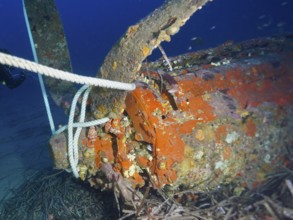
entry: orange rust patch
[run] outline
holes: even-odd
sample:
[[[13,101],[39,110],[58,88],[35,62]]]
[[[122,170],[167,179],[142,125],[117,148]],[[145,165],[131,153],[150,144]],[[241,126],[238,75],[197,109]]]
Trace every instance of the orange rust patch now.
[[[181,72],[181,74],[187,74],[189,72],[185,69],[184,68]]]
[[[94,144],[95,151],[97,154],[96,161],[95,159],[96,166],[99,168],[101,166],[102,160],[103,158],[107,158],[109,162],[113,162],[114,161],[114,157],[112,145],[113,144],[111,140],[112,136],[110,135],[105,135],[105,137],[104,138],[98,137],[97,138]]]
[[[200,67],[204,69],[208,69],[214,66],[211,64],[205,64]]]
[[[197,121],[195,120],[189,120],[179,125],[179,133],[182,134],[187,134],[192,132],[192,129],[196,127]]]
[[[155,133],[153,128],[154,124],[159,124],[159,119],[161,119],[152,113],[157,112],[162,114],[166,114],[161,104],[155,97],[151,90],[142,88],[138,88],[133,91],[127,95],[125,103],[126,103],[126,110],[131,119],[136,132],[140,134],[140,140],[150,143],[154,143]]]
[[[86,146],[90,148],[91,146],[88,140],[88,138],[84,138],[82,141],[82,146]]]
[[[254,119],[248,119],[246,123],[245,122],[244,130],[248,136],[253,137],[255,136],[256,130],[256,126],[253,120]]]
[[[179,109],[186,112],[191,113],[197,121],[197,122],[201,122],[206,123],[215,119],[215,116],[213,112],[213,107],[207,102],[209,101],[205,101],[202,96],[198,96],[198,97],[193,96],[193,97],[186,98],[185,100],[181,100],[181,102],[178,98],[178,102],[176,104],[178,108]]]
[[[125,173],[124,172],[129,170],[129,169],[132,164],[132,162],[126,159],[124,160],[119,161],[120,163],[121,173]]]
[[[243,77],[239,71],[239,73],[233,72],[228,72],[227,77],[236,87],[230,89],[228,93],[238,100],[242,107],[248,106],[257,106],[264,102],[273,102],[279,105],[286,105],[293,102],[293,94],[292,85],[293,81],[292,76],[287,73],[291,72],[284,67],[280,67],[280,71],[276,71],[271,64],[267,63],[262,64],[257,66],[252,67],[250,71],[250,75]]]
[[[230,147],[229,146],[225,146],[223,149],[222,155],[224,160],[226,160],[230,159],[231,155],[232,155],[232,151]]]
[[[291,87],[293,81],[293,77],[289,78],[276,71],[272,64],[268,63],[250,67],[239,65],[235,68],[228,65],[219,67],[220,73],[207,70],[194,74],[188,73],[188,71],[182,71],[182,75],[174,77],[178,85],[178,91],[172,94],[165,90],[161,96],[149,88],[137,88],[133,91],[129,92],[125,100],[127,114],[131,120],[134,131],[130,137],[137,142],[146,142],[152,145],[152,161],[141,154],[136,157],[136,164],[142,168],[148,168],[154,178],[155,185],[159,188],[166,184],[172,184],[177,178],[178,165],[183,163],[185,156],[184,157],[185,144],[181,136],[185,134],[193,133],[193,137],[200,141],[216,141],[216,143],[222,143],[233,125],[225,124],[220,120],[210,129],[205,130],[205,124],[219,118],[214,115],[214,109],[212,105],[216,106],[217,102],[214,102],[212,93],[219,91],[224,94],[227,99],[231,98],[235,99],[235,104],[237,109],[244,109],[248,106],[256,106],[266,101],[273,101],[280,105],[284,105],[289,102],[293,101],[293,91]],[[127,155],[130,151],[129,140],[122,138],[126,135],[119,123],[112,122],[107,124],[106,131],[116,136],[115,161],[115,169],[122,173],[130,168],[134,163],[128,159]],[[256,127],[255,122],[250,117],[243,126],[243,129],[249,137],[254,137],[256,132]],[[221,153],[224,160],[230,160],[234,154],[232,147],[220,145],[224,147]],[[139,173],[136,173],[129,178],[133,184],[143,185],[143,180]],[[113,158],[113,150],[104,152],[103,146],[98,149],[100,157],[106,156],[111,153]],[[151,76],[158,79],[158,73],[150,72]],[[218,170],[214,173],[221,175],[221,170]],[[183,174],[178,173],[179,176]]]
[[[136,157],[136,161],[141,168],[146,168],[149,164],[149,160],[145,157],[141,156],[137,156],[139,157]]]
[[[171,126],[164,128],[157,128],[157,134],[155,144],[155,149],[154,147],[155,152],[154,155],[156,159],[164,158],[168,158],[170,159],[174,162],[180,162],[183,160],[184,152],[184,143],[179,137],[177,134],[177,125],[175,124]]]
[[[133,187],[134,188],[139,187],[143,187],[145,183],[145,182],[144,180],[138,172],[135,172],[133,176],[132,175],[133,182],[132,180],[133,184],[132,183]]]
[[[215,132],[216,142],[217,143],[223,142],[222,141],[222,139],[226,137],[227,133],[227,125],[223,124],[221,125],[219,125]]]
[[[147,142],[153,144],[153,160],[146,163],[142,158],[141,161],[142,165],[149,165],[153,174],[156,174],[158,182],[156,184],[160,187],[166,184],[170,184],[177,177],[176,170],[171,169],[176,163],[180,163],[183,159],[184,155],[184,142],[181,140],[179,131],[180,127],[177,122],[175,116],[170,115],[163,119],[162,115],[166,114],[166,111],[150,89],[137,88],[126,96],[126,110],[130,118],[137,133],[135,137],[138,140]]]
[[[177,179],[177,172],[173,169],[172,168],[173,164],[171,160],[161,160],[156,166],[154,173],[157,177],[156,186],[160,188],[164,185],[166,184],[170,184]],[[160,165],[164,162],[164,166]]]
[[[121,138],[117,138],[116,140],[117,146],[117,153],[116,151],[117,156],[116,157],[116,161],[120,162],[125,160],[129,160],[127,159],[128,149],[125,142],[125,138],[119,139]]]

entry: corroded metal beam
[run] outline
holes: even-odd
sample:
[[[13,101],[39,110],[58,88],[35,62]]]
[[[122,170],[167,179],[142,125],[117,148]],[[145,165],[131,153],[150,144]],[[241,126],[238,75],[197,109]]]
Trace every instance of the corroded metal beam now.
[[[168,0],[161,7],[155,10],[149,15],[133,26],[130,26],[124,35],[111,50],[106,57],[101,67],[97,76],[100,77],[100,74],[104,78],[124,82],[130,82],[134,81],[136,77],[136,73],[140,70],[143,60],[152,53],[152,51],[159,46],[162,41],[171,41],[171,35],[175,35],[186,22],[190,18],[194,12],[202,8],[209,0]],[[119,115],[123,109],[126,92],[122,91],[115,91],[108,89],[96,89],[91,95],[94,105],[94,109],[96,117],[101,117],[110,113],[110,117],[119,117]],[[115,103],[115,107],[113,107],[113,103]]]
[[[66,71],[72,72],[70,57],[64,32],[61,20],[54,2],[54,0],[38,1],[40,0],[25,0],[25,6],[27,13],[31,31],[34,42],[34,46],[36,51],[39,63],[48,66],[58,69]],[[74,84],[66,81],[61,81],[61,80],[48,77],[45,77],[45,81],[48,88],[50,92],[51,96],[57,105],[62,105],[65,100],[62,100],[67,97],[68,101],[69,101],[71,97],[75,93],[76,89]]]
[[[171,73],[164,71],[164,64],[162,60],[150,64],[148,72],[144,66],[140,72],[140,80],[145,80],[144,76],[150,76],[149,82],[142,85],[127,94],[125,114],[119,118],[113,119],[101,127],[92,127],[81,135],[79,148],[80,160],[78,165],[81,179],[89,181],[93,186],[102,186],[109,181],[101,172],[106,165],[110,173],[116,172],[110,177],[118,175],[131,184],[133,188],[142,186],[146,183],[155,188],[161,188],[167,185],[172,185],[173,189],[177,190],[181,187],[186,190],[195,187],[199,190],[205,190],[216,187],[221,184],[236,183],[240,193],[246,187],[253,188],[265,181],[267,174],[292,163],[293,147],[292,131],[293,127],[293,120],[291,116],[293,111],[293,84],[292,41],[290,37],[256,39],[236,44],[227,43],[216,48],[178,56],[170,59],[175,70]],[[56,137],[51,141],[56,168],[68,169],[65,143]],[[162,84],[160,74],[164,79]]]

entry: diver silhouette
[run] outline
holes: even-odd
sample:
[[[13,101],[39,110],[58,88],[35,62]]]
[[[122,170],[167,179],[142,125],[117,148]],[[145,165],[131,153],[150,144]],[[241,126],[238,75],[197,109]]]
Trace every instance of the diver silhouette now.
[[[19,86],[25,79],[26,78],[24,72],[22,71],[16,72],[15,70],[16,68],[6,65],[4,65],[0,64],[0,83],[6,85],[8,88],[13,89]],[[5,49],[0,49],[0,52],[8,54],[11,54]]]

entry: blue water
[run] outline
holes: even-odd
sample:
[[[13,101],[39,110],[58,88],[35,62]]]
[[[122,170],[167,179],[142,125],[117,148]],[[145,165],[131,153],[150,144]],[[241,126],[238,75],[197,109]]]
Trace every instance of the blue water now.
[[[273,35],[293,31],[293,0],[215,0],[206,6],[200,11],[196,12],[177,35],[173,36],[171,43],[163,43],[163,46],[169,56],[171,56],[188,52],[188,47],[193,46],[191,50],[196,50],[209,47],[213,47],[229,40],[239,41],[257,37]],[[134,24],[164,2],[163,0],[126,0],[122,1],[116,0],[89,0],[85,3],[80,0],[73,0],[69,1],[56,0],[57,6],[61,15],[69,46],[73,65],[75,72],[81,72],[91,74],[95,74],[107,53],[115,42],[119,39],[126,30],[128,26]],[[0,25],[1,29],[0,36],[0,48],[6,48],[18,56],[32,58],[24,22],[21,1],[19,0],[0,0]],[[204,40],[201,45],[192,45],[191,37],[200,37]]]
[[[171,42],[162,44],[168,56],[172,56],[192,51],[216,46],[230,40],[238,42],[247,39],[293,32],[293,0],[214,0],[201,10],[195,13],[177,35],[173,36]],[[10,90],[0,84],[0,183],[1,187],[0,200],[8,189],[18,185],[12,181],[16,179],[21,180],[29,169],[35,170],[51,165],[47,149],[47,144],[51,134],[37,79],[31,73],[27,79],[18,89]],[[74,72],[86,75],[95,75],[105,56],[115,42],[120,38],[130,25],[134,24],[164,2],[163,0],[90,0],[86,1],[78,0],[56,0],[57,7],[62,18],[71,56]],[[0,0],[0,48],[8,49],[14,55],[32,60],[32,55],[24,20],[21,0]],[[56,124],[63,123],[66,119],[62,111],[53,106]],[[156,50],[150,59],[160,58],[160,53]],[[190,39],[197,37],[201,39],[201,44],[196,44]]]

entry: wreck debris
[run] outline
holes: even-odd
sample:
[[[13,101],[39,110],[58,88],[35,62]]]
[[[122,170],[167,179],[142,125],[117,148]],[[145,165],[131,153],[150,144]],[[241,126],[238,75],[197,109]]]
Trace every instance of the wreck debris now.
[[[25,0],[25,5],[28,17],[30,28],[34,42],[34,46],[38,57],[38,63],[61,70],[72,72],[70,57],[64,32],[61,20],[54,2],[54,0],[43,1],[35,0]],[[73,84],[69,82],[56,79],[55,78],[45,77],[46,84],[49,89],[51,96],[55,103],[59,106],[65,107],[65,111],[69,109],[67,102],[67,99],[71,100],[74,94],[77,90]]]
[[[98,127],[94,143],[85,135],[80,139],[80,162],[86,166],[90,164],[90,172],[85,172],[85,179],[90,182],[92,186],[101,187],[109,183],[109,179],[101,172],[106,163],[112,170],[115,181],[123,178],[123,186],[138,188],[148,185],[158,190],[164,189],[170,192],[176,192],[195,188],[200,191],[212,190],[223,184],[236,184],[235,193],[240,194],[246,189],[254,189],[262,184],[266,179],[266,175],[284,166],[288,166],[292,161],[289,156],[288,152],[292,152],[292,129],[293,124],[291,116],[293,111],[292,50],[292,40],[284,37],[253,40],[231,45],[183,55],[169,59],[178,67],[172,72],[166,72],[163,62],[159,61],[149,64],[149,72],[142,68],[138,80],[144,81],[145,77],[151,76],[147,85],[143,84],[127,94],[125,102],[125,110],[120,118],[113,119],[103,126]],[[173,78],[168,82],[164,80],[162,92],[160,92],[161,81],[158,72],[160,68]],[[225,57],[231,62],[217,66],[208,65],[216,59],[221,60]],[[84,160],[86,149],[94,149],[91,160]],[[176,80],[177,91],[169,92],[169,84]]]
[[[201,9],[209,0],[168,0],[159,8],[153,11],[152,13],[135,25],[129,27],[126,33],[112,48],[106,57],[99,71],[97,76],[108,79],[123,82],[133,82],[136,78],[137,74],[141,67],[141,65],[145,58],[151,54],[153,50],[159,46],[164,41],[171,41],[171,35],[176,34],[192,15],[196,11]],[[107,116],[111,113],[111,117],[120,117],[124,107],[124,102],[126,94],[124,91],[119,91],[115,90],[95,88],[91,94],[94,109],[107,109],[102,116],[103,117]]]

